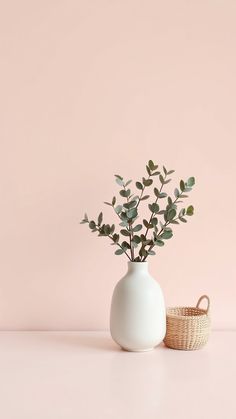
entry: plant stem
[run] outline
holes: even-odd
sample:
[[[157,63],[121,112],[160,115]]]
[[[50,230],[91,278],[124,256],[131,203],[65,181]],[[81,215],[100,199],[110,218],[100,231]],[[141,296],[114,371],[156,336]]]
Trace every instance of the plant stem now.
[[[163,231],[165,229],[163,228],[168,226],[169,223],[170,225],[170,221],[166,221],[163,227],[159,232],[157,236],[158,238]],[[173,206],[176,203],[183,193],[185,191],[182,191],[180,195],[176,198],[175,199],[172,204]],[[148,252],[153,249],[153,247],[156,245],[154,244],[149,247]],[[147,256],[146,255],[142,261],[143,263],[146,260],[148,255]],[[180,217],[176,217],[175,219],[174,217],[174,221],[178,220],[179,218]],[[153,212],[149,222],[150,223],[152,219],[153,216]],[[162,188],[164,184],[165,183],[163,183],[160,189],[160,193],[162,189]],[[147,228],[146,234],[145,235],[145,239],[147,234],[147,233],[149,229]],[[156,201],[157,203],[157,198]]]
[[[140,194],[136,207],[137,210],[138,208],[138,207],[140,203],[143,196],[143,194],[145,190],[146,187],[145,184]],[[133,252],[133,261],[135,257],[134,251]],[[151,175],[148,175],[148,180],[150,179]],[[131,244],[131,239],[130,242]]]
[[[171,221],[166,221],[166,222],[160,231],[157,235],[156,238],[158,238],[164,230],[165,226],[166,228],[170,222]],[[151,244],[148,250],[148,252],[153,249],[153,248],[155,245],[154,243],[152,246]],[[146,259],[148,255],[146,255],[143,259],[142,261],[144,262]],[[178,220],[179,217],[177,217],[173,220],[175,221]]]
[[[166,221],[163,227],[158,234],[157,237],[159,237],[162,232],[163,232],[165,227],[170,223],[170,221]],[[173,202],[172,205],[176,203],[183,193],[182,191],[181,194],[177,197],[176,198]],[[154,244],[150,246],[148,250],[148,251],[152,250],[152,248],[156,245]],[[177,217],[172,221],[177,221],[179,219],[179,215],[178,217]],[[148,255],[146,255],[142,261],[145,261]]]
[[[131,259],[129,260],[133,261],[135,257],[134,250],[134,249],[131,245],[133,236],[132,223],[133,222],[129,222],[129,228],[127,228],[128,232],[130,233],[129,237],[130,241],[130,251]],[[127,203],[129,203],[129,197],[127,197]],[[126,188],[124,184],[124,189],[126,192]]]
[[[148,226],[146,229],[145,235],[145,239],[146,239],[148,232],[150,228]],[[152,213],[149,220],[148,224],[150,224],[154,215],[154,213]],[[160,194],[162,190],[162,189],[164,185],[164,184],[163,182],[160,188]],[[158,197],[156,197],[155,203],[157,203],[158,199]],[[165,181],[166,176],[165,174],[164,179]]]
[[[116,245],[120,247],[124,252],[130,261],[132,261],[132,260],[128,254],[122,247],[119,243],[116,243]],[[109,235],[108,237],[112,239],[113,243],[114,242],[113,237]]]
[[[136,208],[137,209],[139,205],[144,192],[144,191],[146,187],[145,185],[142,190],[137,203]],[[150,179],[151,175],[149,175],[148,177],[148,181]]]
[[[131,239],[131,234],[129,235],[130,241],[130,250],[132,251],[133,250],[131,246],[131,242],[132,238]],[[125,227],[128,232],[131,233],[130,228]],[[119,214],[116,213],[120,220],[123,221]],[[132,261],[134,258],[134,254],[131,254]]]
[[[123,250],[126,255],[130,261],[132,261],[129,255],[128,254],[118,242],[114,242],[113,237],[110,235],[104,235],[105,237],[109,237],[113,242],[114,243]],[[97,231],[101,232],[101,230],[100,226],[99,226],[96,224]]]

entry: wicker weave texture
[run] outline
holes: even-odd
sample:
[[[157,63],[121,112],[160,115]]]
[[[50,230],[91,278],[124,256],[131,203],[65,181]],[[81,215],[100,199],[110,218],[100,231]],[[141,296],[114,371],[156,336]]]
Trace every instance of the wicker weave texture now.
[[[210,329],[210,320],[209,313],[210,301],[208,296],[202,295],[198,301],[196,307],[183,307],[167,308],[167,331],[164,340],[165,345],[170,348],[184,350],[194,350],[202,348],[208,341]],[[208,304],[206,309],[198,308],[203,298],[207,300]]]

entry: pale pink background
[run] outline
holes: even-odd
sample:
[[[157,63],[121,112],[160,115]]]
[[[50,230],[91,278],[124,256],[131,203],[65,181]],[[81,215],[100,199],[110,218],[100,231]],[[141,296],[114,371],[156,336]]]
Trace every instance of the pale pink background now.
[[[1,1],[0,20],[0,109],[1,113],[0,136],[0,198],[0,329],[104,329],[108,327],[110,298],[115,285],[126,269],[126,259],[113,256],[113,248],[103,239],[92,237],[87,227],[78,225],[85,209],[92,218],[103,208],[108,222],[115,219],[110,209],[102,204],[103,200],[109,200],[118,189],[112,175],[117,172],[128,178],[140,178],[145,171],[145,163],[149,158],[176,170],[175,181],[195,174],[197,183],[190,202],[196,206],[196,214],[187,225],[176,226],[176,235],[150,262],[150,271],[161,284],[168,305],[194,304],[201,294],[206,293],[211,297],[214,328],[232,328],[236,327],[235,304],[236,279],[235,260],[235,214],[236,68],[236,2],[231,0],[185,1],[119,1],[28,1]]]

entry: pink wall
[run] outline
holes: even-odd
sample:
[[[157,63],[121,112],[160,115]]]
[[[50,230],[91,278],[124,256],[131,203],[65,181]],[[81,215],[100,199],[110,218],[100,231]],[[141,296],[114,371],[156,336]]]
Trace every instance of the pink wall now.
[[[236,77],[236,3],[230,0],[178,1],[110,1],[45,0],[38,2],[10,0],[1,4],[0,23],[0,108],[1,112],[0,137],[1,204],[0,231],[0,329],[103,329],[108,327],[109,307],[113,287],[126,269],[126,259],[113,256],[113,249],[105,240],[92,237],[86,226],[80,226],[79,221],[85,210],[93,217],[103,208],[108,221],[115,217],[101,202],[109,199],[117,189],[112,176],[116,171],[127,178],[139,178],[144,173],[145,163],[149,158],[176,170],[175,181],[195,174],[197,182],[191,201],[196,207],[196,214],[187,225],[177,226],[175,236],[150,262],[150,269],[163,288],[168,305],[194,304],[201,294],[208,293],[212,300],[213,327],[218,328],[232,328],[236,327],[235,298],[236,285],[235,252],[235,206]]]

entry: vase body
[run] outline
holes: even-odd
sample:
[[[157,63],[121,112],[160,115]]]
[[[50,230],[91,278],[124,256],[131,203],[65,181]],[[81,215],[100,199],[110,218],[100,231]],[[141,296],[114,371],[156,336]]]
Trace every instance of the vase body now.
[[[166,332],[166,313],[163,295],[160,287],[156,280],[152,278],[148,271],[148,266],[147,262],[128,262],[128,272],[117,284],[114,290],[111,303],[110,324],[110,329],[113,340],[125,350],[134,351],[147,351],[152,349],[163,340]]]

